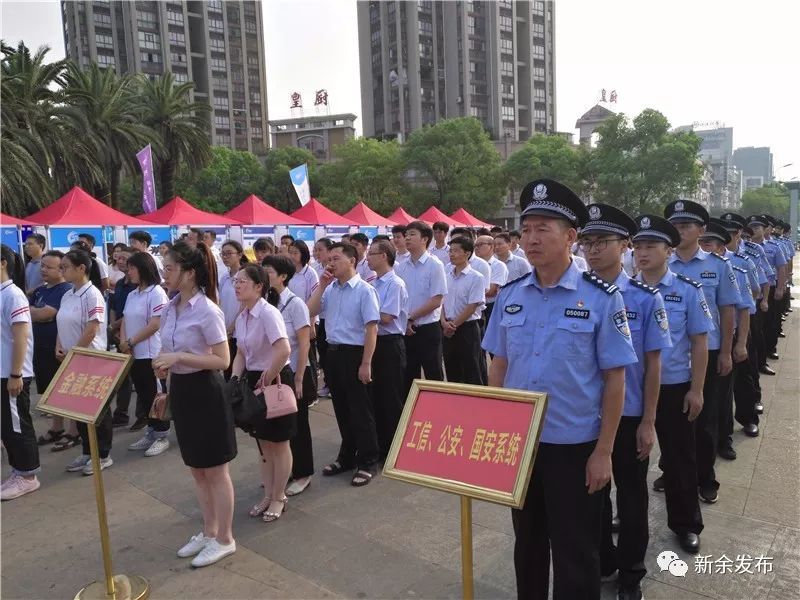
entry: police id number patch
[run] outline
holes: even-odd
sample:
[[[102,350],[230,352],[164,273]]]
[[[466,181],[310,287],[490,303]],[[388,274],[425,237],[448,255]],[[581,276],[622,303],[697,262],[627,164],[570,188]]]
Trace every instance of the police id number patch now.
[[[626,316],[626,310],[620,310],[613,314],[612,319],[615,326],[619,333],[626,337],[630,337],[630,331]]]
[[[590,310],[584,309],[566,308],[564,311],[564,316],[574,318],[589,319],[590,315]]]
[[[664,296],[664,300],[668,302],[682,302],[682,297],[678,295],[672,294],[668,294]]]
[[[669,326],[667,314],[665,308],[659,308],[654,311],[654,317],[659,327],[662,331],[667,331]]]
[[[504,311],[509,314],[515,314],[521,311],[522,310],[522,306],[518,304],[512,304],[505,307]]]
[[[701,279],[716,279],[718,275],[714,272],[702,272],[700,276],[701,276]]]

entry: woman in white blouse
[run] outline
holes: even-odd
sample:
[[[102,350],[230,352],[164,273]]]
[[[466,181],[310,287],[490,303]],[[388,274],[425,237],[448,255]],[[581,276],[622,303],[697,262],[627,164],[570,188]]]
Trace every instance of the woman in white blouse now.
[[[226,270],[219,274],[219,284],[220,306],[224,314],[226,328],[229,340],[229,348],[230,356],[234,357],[236,353],[236,341],[234,330],[236,318],[241,311],[241,304],[237,298],[234,287],[234,280],[244,261],[245,265],[249,261],[244,255],[243,247],[237,241],[227,240],[222,246],[220,255]],[[231,366],[224,373],[226,380],[230,378]]]
[[[236,293],[244,308],[236,320],[237,353],[233,362],[232,377],[246,377],[249,385],[254,389],[268,386],[280,375],[281,383],[291,387],[292,382],[289,364],[290,346],[286,329],[281,313],[264,299],[270,289],[264,267],[252,264],[241,269],[236,278]],[[276,521],[285,509],[287,500],[284,492],[292,466],[292,457],[289,441],[297,431],[297,414],[293,413],[275,418],[266,418],[251,434],[256,439],[261,457],[261,472],[264,485],[264,498],[250,510],[250,515],[254,517],[263,515],[264,522]]]

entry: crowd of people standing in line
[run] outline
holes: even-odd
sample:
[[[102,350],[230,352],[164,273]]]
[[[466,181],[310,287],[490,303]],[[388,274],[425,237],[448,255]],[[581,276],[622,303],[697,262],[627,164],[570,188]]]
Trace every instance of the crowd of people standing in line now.
[[[4,501],[38,490],[39,448],[51,444],[55,452],[82,445],[65,470],[92,475],[86,427],[54,417],[48,431],[36,439],[29,407],[31,379],[43,393],[70,348],[113,349],[133,356],[131,372],[97,426],[101,469],[110,468],[114,427],[128,426],[132,388],[137,395],[132,431],[145,430],[129,448],[154,458],[169,449],[172,424],[182,458],[193,476],[204,525],[177,553],[199,568],[236,552],[232,528],[235,493],[228,466],[238,453],[232,409],[224,394],[226,381],[244,380],[255,390],[278,381],[295,391],[298,412],[267,419],[253,430],[265,495],[248,513],[269,523],[280,518],[290,498],[308,488],[315,470],[308,410],[320,395],[330,394],[341,439],[338,454],[322,468],[322,476],[349,474],[352,487],[368,486],[388,453],[410,385],[416,378],[546,391],[550,399],[525,508],[513,511],[518,595],[547,598],[551,554],[556,598],[598,597],[600,580],[616,574],[621,598],[640,598],[648,533],[647,456],[658,438],[663,472],[653,487],[666,493],[668,522],[684,550],[698,552],[703,525],[699,501],[716,503],[719,485],[713,468],[717,455],[735,460],[732,438],[734,418],[749,436],[758,436],[758,415],[763,410],[758,375],[775,375],[766,360],[777,360],[776,346],[788,305],[793,246],[786,237],[788,225],[767,215],[710,217],[703,207],[690,201],[671,201],[663,215],[630,216],[609,205],[584,203],[558,181],[538,180],[528,185],[521,195],[522,231],[476,229],[415,221],[372,239],[358,232],[338,242],[323,237],[312,246],[284,235],[278,246],[268,237],[255,241],[252,262],[239,242],[228,239],[216,250],[214,233],[193,229],[181,240],[150,253],[152,238],[144,231],[130,233],[129,245],[115,245],[111,268],[93,254],[94,238],[83,233],[67,253],[45,249],[45,239],[35,233],[26,239],[27,266],[7,245],[2,247],[3,439],[13,471],[1,487]],[[169,393],[171,420],[153,417],[153,402],[161,390]],[[614,472],[617,517],[613,517],[609,480]],[[620,531],[616,547],[610,533]]]

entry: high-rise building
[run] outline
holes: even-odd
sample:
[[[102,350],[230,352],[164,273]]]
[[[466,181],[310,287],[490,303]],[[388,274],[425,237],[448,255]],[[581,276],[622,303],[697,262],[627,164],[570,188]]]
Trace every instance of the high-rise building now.
[[[742,173],[733,163],[733,127],[726,127],[717,121],[710,123],[696,123],[692,125],[677,127],[674,131],[693,131],[701,140],[701,145],[697,156],[711,171],[713,182],[711,189],[709,207],[715,214],[736,209],[740,206],[742,190]]]
[[[736,149],[733,153],[733,162],[742,173],[742,181],[743,191],[749,189],[762,187],[773,180],[773,157],[769,147],[742,147]]]
[[[536,132],[551,133],[556,129],[554,51],[555,10],[553,1],[447,1],[359,0],[357,9],[362,97],[362,126],[366,137],[407,137],[412,131],[445,118],[473,116],[480,120],[494,140],[524,141]]]
[[[195,85],[193,100],[209,103],[213,108],[210,128],[212,144],[264,154],[268,146],[265,52],[261,5],[260,0],[180,0],[127,2],[102,0],[61,0],[66,55],[84,68],[95,61],[102,67],[113,68],[120,74],[141,73],[154,77],[171,70],[178,82],[194,81]]]

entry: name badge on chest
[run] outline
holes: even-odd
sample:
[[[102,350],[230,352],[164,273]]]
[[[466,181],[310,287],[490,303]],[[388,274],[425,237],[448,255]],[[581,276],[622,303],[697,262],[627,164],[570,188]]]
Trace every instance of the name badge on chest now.
[[[673,294],[668,294],[664,296],[664,301],[669,302],[682,302],[682,296],[677,295]]]
[[[590,310],[586,309],[566,308],[564,311],[564,315],[565,317],[585,319],[589,319],[590,315]]]
[[[716,279],[718,275],[714,272],[702,272],[700,275],[702,280],[703,279]]]

